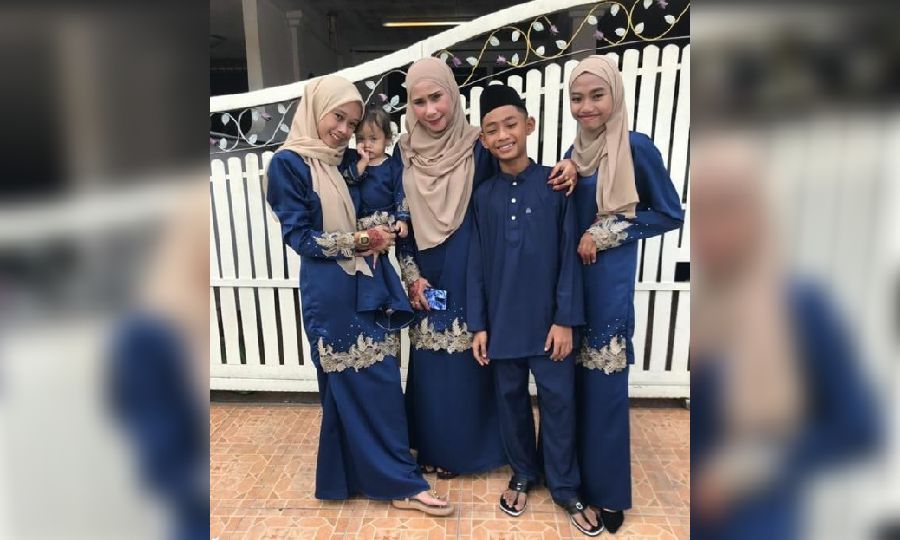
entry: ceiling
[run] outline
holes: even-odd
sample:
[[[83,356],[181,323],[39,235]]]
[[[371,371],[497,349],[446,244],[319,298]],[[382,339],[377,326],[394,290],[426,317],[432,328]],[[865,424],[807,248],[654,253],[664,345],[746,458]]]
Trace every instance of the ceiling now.
[[[309,0],[256,0],[273,2],[285,11],[296,10],[315,10],[321,13],[335,13],[338,18],[338,31],[342,41],[353,51],[390,51],[405,47],[447,29],[447,27],[405,28],[383,28],[382,23],[387,20],[418,18],[440,19],[448,17],[470,19],[521,3],[523,0],[461,0],[451,1],[417,0],[330,0],[326,2],[316,2]],[[238,59],[244,57],[243,17],[241,0],[210,0],[210,34],[215,35],[217,44],[211,48],[211,58],[216,59]]]

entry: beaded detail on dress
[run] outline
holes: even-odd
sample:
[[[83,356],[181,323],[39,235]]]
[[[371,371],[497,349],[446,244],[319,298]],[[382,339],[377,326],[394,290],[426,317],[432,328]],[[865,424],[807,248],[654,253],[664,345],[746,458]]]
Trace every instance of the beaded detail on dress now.
[[[314,239],[321,248],[325,257],[334,257],[341,256],[351,258],[354,256],[355,248],[355,242],[353,233],[335,232],[325,232]]]
[[[444,350],[450,353],[461,352],[472,348],[473,335],[468,329],[466,323],[462,322],[458,318],[454,319],[450,327],[443,331],[437,331],[426,316],[418,325],[410,327],[409,334],[410,342],[414,348],[437,351]]]
[[[336,352],[331,345],[325,345],[322,337],[318,341],[317,346],[321,367],[326,373],[341,372],[347,369],[361,370],[383,360],[388,356],[399,357],[400,347],[400,339],[398,334],[394,333],[386,335],[382,341],[376,341],[372,338],[360,334],[355,344],[346,352]]]
[[[626,345],[626,341],[623,337],[613,336],[608,345],[598,349],[583,344],[577,356],[576,363],[580,364],[589,369],[599,369],[608,375],[622,370],[627,366]]]
[[[614,215],[610,215],[599,218],[598,222],[594,223],[587,231],[591,236],[596,244],[599,251],[616,247],[625,241],[628,236],[626,229],[630,227],[631,223],[625,219],[621,219]]]
[[[416,281],[422,277],[419,269],[413,257],[408,255],[399,257],[398,261],[401,271],[401,279],[406,287],[408,288]]]
[[[357,221],[357,230],[366,230],[381,225],[394,226],[395,218],[387,212],[383,211],[378,211],[368,216],[361,218]]]

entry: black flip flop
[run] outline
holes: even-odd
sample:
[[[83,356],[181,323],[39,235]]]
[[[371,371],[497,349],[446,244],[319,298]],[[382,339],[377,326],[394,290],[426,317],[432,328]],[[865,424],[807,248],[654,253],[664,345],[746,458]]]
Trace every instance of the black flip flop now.
[[[533,486],[533,482],[513,476],[510,480],[508,485],[508,489],[517,493],[515,502],[518,502],[519,493],[523,493],[527,494]],[[513,517],[518,517],[523,514],[527,506],[527,498],[525,504],[521,509],[516,509],[515,506],[511,506],[507,504],[502,494],[501,495],[499,505],[502,511]]]
[[[585,519],[589,523],[584,512],[587,508],[579,499],[572,499],[564,503],[557,502],[562,508],[566,510],[570,517],[570,520],[575,527],[584,534],[591,537],[598,536],[604,529],[603,523],[599,514],[597,515],[598,523],[597,528],[587,529],[584,528],[576,521],[575,516],[580,513]]]
[[[458,477],[460,474],[444,470],[437,470],[436,468],[437,474],[437,479],[448,480]]]

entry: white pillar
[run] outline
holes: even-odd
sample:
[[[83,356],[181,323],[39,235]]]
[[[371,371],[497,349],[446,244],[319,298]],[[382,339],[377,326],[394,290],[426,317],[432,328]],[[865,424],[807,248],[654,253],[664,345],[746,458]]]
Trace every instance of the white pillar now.
[[[291,31],[292,49],[293,73],[295,82],[301,80],[300,71],[300,65],[299,38],[298,34],[300,21],[303,15],[302,10],[294,10],[286,13]]]
[[[262,62],[259,33],[259,22],[257,0],[242,0],[247,67],[248,83],[248,87],[250,91],[264,88],[262,69]]]

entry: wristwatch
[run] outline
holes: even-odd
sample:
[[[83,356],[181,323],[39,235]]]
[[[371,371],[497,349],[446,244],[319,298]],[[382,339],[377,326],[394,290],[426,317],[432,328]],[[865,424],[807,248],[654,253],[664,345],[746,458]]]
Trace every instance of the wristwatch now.
[[[361,248],[365,248],[369,247],[370,243],[370,239],[369,235],[367,231],[364,231],[359,234],[357,242]]]

